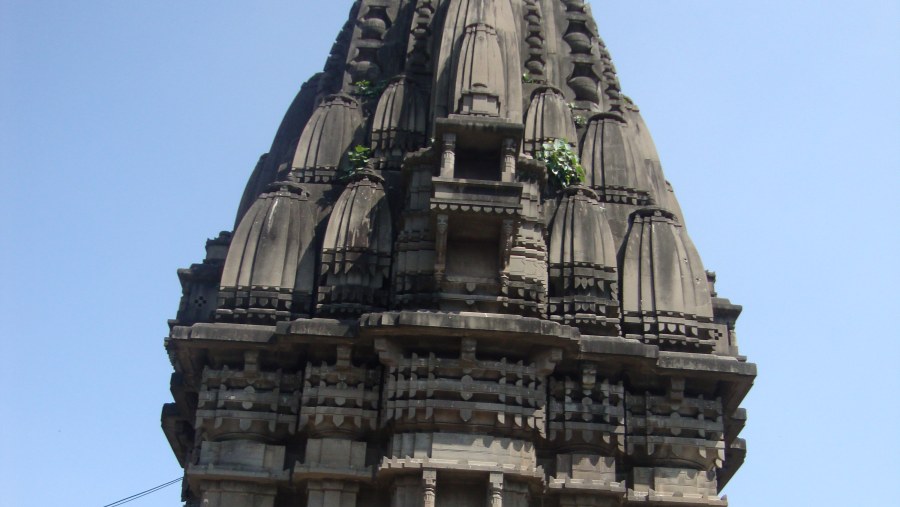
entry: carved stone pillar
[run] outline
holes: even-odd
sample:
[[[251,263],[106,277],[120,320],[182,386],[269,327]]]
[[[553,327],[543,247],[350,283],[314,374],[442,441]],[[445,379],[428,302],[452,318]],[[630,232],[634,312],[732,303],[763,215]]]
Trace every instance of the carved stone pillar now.
[[[503,142],[503,152],[501,172],[501,181],[506,182],[516,182],[516,174],[517,144],[514,139],[505,139]]]
[[[443,279],[446,267],[447,233],[448,229],[449,219],[448,215],[442,214],[437,216],[436,223],[436,233],[435,244],[436,254],[435,277],[438,288]]]
[[[445,133],[442,140],[443,146],[440,176],[446,178],[453,178],[455,167],[455,158],[456,134],[452,133]]]
[[[501,273],[504,273],[508,268],[510,256],[514,240],[515,224],[513,220],[504,220],[502,224],[499,253],[499,264],[501,268]]]
[[[422,477],[423,493],[423,507],[435,507],[436,499],[436,470],[425,470]]]
[[[491,473],[489,477],[490,501],[490,507],[503,507],[503,495],[504,477],[502,473]]]

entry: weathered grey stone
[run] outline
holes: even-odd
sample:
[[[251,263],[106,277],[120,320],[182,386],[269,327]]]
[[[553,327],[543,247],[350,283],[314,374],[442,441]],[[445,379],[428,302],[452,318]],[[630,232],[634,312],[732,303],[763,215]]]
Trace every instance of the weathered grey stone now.
[[[404,76],[399,76],[389,84],[380,98],[372,121],[371,146],[376,157],[382,157],[389,161],[389,167],[398,168],[404,154],[422,148],[426,142],[428,111],[426,98],[415,83]]]
[[[723,506],[719,492],[745,460],[746,444],[739,436],[748,418],[740,405],[758,372],[739,352],[735,327],[742,308],[716,293],[714,273],[705,271],[638,107],[624,96],[608,51],[584,0],[357,0],[321,72],[304,85],[249,180],[239,206],[237,228],[208,241],[205,261],[179,272],[183,296],[165,344],[175,371],[169,381],[174,402],[162,407],[162,427],[185,473],[184,501],[206,507],[305,505],[309,507],[618,507],[630,505]],[[564,138],[583,163],[586,180],[565,187],[536,153],[542,143]],[[348,151],[370,159],[349,164]]]
[[[309,194],[299,185],[289,180],[273,184],[271,191],[260,196],[242,220],[233,237],[222,276],[217,314],[219,320],[254,323],[267,323],[310,315],[314,278],[311,272],[315,267],[315,253],[311,247],[314,240],[315,206],[309,199]]]
[[[622,284],[622,298],[625,336],[656,343],[662,347],[689,350],[712,351],[722,338],[722,329],[713,323],[713,312],[706,273],[695,247],[673,214],[665,210],[648,208],[635,212],[626,242],[624,260],[621,268]]]
[[[604,202],[641,205],[649,204],[649,179],[644,164],[635,159],[635,154],[631,145],[633,141],[626,134],[627,125],[622,117],[607,113],[599,113],[589,119],[584,137],[582,141],[580,155],[586,176],[586,185],[596,189]]]
[[[389,296],[388,291],[393,237],[391,213],[383,187],[383,178],[369,171],[362,171],[355,174],[352,181],[343,192],[334,207],[325,232],[320,263],[320,279],[317,308],[318,314],[354,316],[367,312],[387,308]]]
[[[329,181],[344,161],[347,151],[354,145],[360,142],[360,128],[363,121],[358,102],[347,95],[336,95],[329,98],[318,107],[304,128],[297,145],[297,149],[291,167],[306,181]]]
[[[558,139],[566,141],[575,147],[579,143],[571,111],[561,91],[549,86],[543,86],[538,88],[533,92],[525,121],[525,143],[524,150],[532,155],[541,148],[543,143]]]
[[[585,187],[574,186],[565,190],[552,222],[549,255],[549,298],[548,313],[550,318],[577,327],[586,334],[598,335],[602,334],[617,335],[619,331],[618,277],[615,245],[604,210],[600,205],[594,192]]]

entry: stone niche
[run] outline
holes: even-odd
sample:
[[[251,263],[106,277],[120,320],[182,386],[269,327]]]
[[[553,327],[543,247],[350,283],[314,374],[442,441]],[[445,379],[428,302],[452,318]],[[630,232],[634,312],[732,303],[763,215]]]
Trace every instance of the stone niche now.
[[[435,275],[440,295],[440,309],[447,311],[475,310],[502,314],[503,279],[508,267],[510,251],[522,212],[523,185],[517,181],[515,172],[518,148],[521,144],[522,125],[482,118],[474,119],[455,115],[451,118],[438,120],[435,133],[441,141],[441,155],[439,175],[432,178],[432,192],[430,207],[435,233]]]

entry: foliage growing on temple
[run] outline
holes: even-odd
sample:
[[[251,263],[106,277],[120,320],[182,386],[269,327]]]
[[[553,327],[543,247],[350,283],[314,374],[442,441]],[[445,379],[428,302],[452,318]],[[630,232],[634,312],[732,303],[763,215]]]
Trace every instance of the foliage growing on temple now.
[[[357,90],[353,94],[364,98],[374,98],[380,96],[387,86],[387,82],[381,81],[374,83],[368,80],[361,80],[354,83],[353,84]]]
[[[584,181],[585,177],[584,170],[580,163],[578,156],[567,141],[562,139],[553,139],[555,140],[543,143],[541,148],[536,154],[536,158],[546,163],[551,182],[559,188],[565,188],[571,185]]]
[[[347,152],[347,163],[340,172],[337,179],[345,181],[361,170],[365,168],[372,156],[372,151],[369,147],[362,145],[357,145]]]

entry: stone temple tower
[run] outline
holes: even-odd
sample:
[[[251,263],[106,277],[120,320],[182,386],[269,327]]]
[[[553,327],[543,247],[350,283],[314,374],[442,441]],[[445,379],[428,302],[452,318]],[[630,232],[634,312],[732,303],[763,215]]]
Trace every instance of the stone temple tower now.
[[[734,326],[742,308],[715,294],[715,275],[704,269],[638,108],[621,92],[613,64],[584,0],[357,0],[322,70],[302,86],[265,154],[250,175],[233,230],[207,241],[204,261],[178,272],[184,293],[165,345],[175,370],[170,387],[175,401],[163,407],[162,426],[185,472],[184,499],[190,507],[437,507],[726,506],[719,493],[745,459],[745,442],[738,437],[747,417],[739,405],[751,386],[757,369],[738,353]]]

